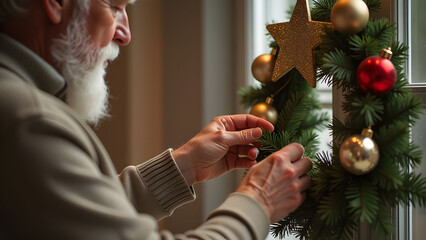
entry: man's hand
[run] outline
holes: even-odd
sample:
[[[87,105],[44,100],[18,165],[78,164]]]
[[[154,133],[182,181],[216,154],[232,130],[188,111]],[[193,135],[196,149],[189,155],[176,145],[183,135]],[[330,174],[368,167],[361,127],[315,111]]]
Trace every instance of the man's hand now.
[[[300,144],[294,143],[288,145],[279,151],[272,154],[255,166],[251,168],[236,191],[247,195],[259,202],[269,217],[272,223],[279,221],[298,208],[303,201],[306,193],[302,193],[311,185],[311,178],[306,174],[312,167],[312,161],[308,158],[303,158],[304,149]]]
[[[274,128],[272,124],[265,120],[252,115],[244,114],[239,115],[233,115],[217,117],[211,122],[199,133],[184,145],[171,153],[189,185],[190,185],[220,176],[224,173],[237,168],[249,168],[256,164],[256,159],[258,151],[254,144],[257,139],[261,137],[262,133],[261,127],[267,131],[273,131]]]

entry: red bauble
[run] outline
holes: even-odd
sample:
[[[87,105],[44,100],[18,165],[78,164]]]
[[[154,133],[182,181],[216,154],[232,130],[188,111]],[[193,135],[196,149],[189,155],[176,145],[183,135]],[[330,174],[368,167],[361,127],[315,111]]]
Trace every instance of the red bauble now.
[[[357,80],[358,84],[363,91],[367,92],[371,92],[378,95],[382,95],[391,89],[395,84],[397,76],[396,70],[392,62],[388,59],[381,56],[373,56],[365,59],[359,66],[357,72]]]

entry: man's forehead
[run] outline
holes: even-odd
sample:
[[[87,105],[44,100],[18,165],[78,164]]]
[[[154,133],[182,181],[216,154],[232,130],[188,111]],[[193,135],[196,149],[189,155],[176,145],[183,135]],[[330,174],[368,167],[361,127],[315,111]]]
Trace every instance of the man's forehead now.
[[[138,0],[108,0],[112,3],[118,3],[116,4],[120,3],[129,4],[133,4]]]

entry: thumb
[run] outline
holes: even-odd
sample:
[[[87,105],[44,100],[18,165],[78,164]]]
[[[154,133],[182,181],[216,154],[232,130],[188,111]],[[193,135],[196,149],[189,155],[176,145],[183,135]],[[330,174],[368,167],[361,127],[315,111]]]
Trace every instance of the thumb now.
[[[252,143],[258,139],[262,136],[262,130],[258,127],[256,128],[244,129],[244,130],[229,132],[228,139],[228,145],[231,146],[235,145],[248,144]]]

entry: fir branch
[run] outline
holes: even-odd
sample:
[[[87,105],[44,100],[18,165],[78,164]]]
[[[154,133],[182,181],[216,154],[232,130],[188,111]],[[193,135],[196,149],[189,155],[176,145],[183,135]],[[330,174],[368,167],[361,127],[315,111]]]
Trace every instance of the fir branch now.
[[[289,133],[296,134],[306,114],[307,106],[305,95],[303,92],[295,92],[289,99],[284,106],[282,111],[280,112],[277,124],[277,129],[284,130],[288,131]]]
[[[334,154],[332,155],[333,161],[333,163],[331,167],[327,172],[330,174],[331,178],[329,185],[329,189],[332,191],[341,190],[341,189],[345,189],[347,185],[351,182],[352,178],[352,176],[351,175],[347,173],[347,171],[343,169],[340,163],[340,159],[338,154]],[[332,150],[336,153],[338,151]]]
[[[345,240],[352,240],[355,233],[358,227],[357,226],[348,216],[340,225],[339,223],[340,228],[334,235],[334,237],[328,238],[324,238],[326,239]]]
[[[335,117],[333,117],[332,125],[329,127],[332,131],[334,139],[334,142],[337,144],[343,142],[344,140],[355,132],[358,132],[346,126],[350,126],[352,125],[342,123],[340,120]]]
[[[311,16],[312,20],[316,21],[329,22],[330,22],[330,16],[332,8],[334,5],[336,1],[337,0],[330,0],[326,1],[322,0],[314,0],[313,3],[313,7],[311,11]]]
[[[316,133],[311,129],[309,130],[302,130],[300,136],[295,141],[299,143],[304,147],[305,151],[305,155],[310,158],[314,158],[316,154],[316,153],[319,149],[319,143],[318,134]]]
[[[403,185],[399,190],[399,191],[404,194],[401,194],[401,200],[402,200],[406,203],[411,203],[415,208],[416,206],[425,207],[426,205],[426,179],[421,177],[421,174],[409,173],[410,174],[406,174]]]
[[[315,212],[317,205],[315,201],[313,201],[308,194],[306,199],[300,207],[283,219],[276,223],[271,225],[272,235],[276,237],[282,238],[289,235],[294,235],[302,237],[307,236],[309,231],[312,230],[313,218],[312,212]]]
[[[337,224],[330,227],[327,227],[323,225],[318,224],[314,225],[316,229],[312,232],[314,233],[309,237],[305,239],[310,239],[333,240],[352,240],[354,235],[354,233],[357,229],[358,228],[357,224],[352,221],[349,217],[347,217],[341,221]]]
[[[398,162],[401,166],[404,169],[408,169],[408,167],[414,168],[418,166],[421,162],[423,154],[423,152],[420,148],[420,147],[415,144],[411,141],[410,141],[407,146],[407,147],[401,150],[395,157],[395,158],[399,160]]]
[[[329,116],[327,112],[322,112],[317,114],[314,112],[311,113],[313,114],[307,114],[300,126],[301,129],[314,129],[319,131],[322,130],[327,127],[328,124],[330,120]]]
[[[374,14],[380,11],[381,5],[381,0],[364,0],[364,1],[369,9],[370,13],[373,14]]]
[[[312,197],[318,201],[320,201],[322,197],[328,194],[328,192],[340,191],[344,189],[350,180],[351,176],[342,168],[340,164],[336,164],[336,158],[333,163],[332,156],[326,152],[317,153],[317,161],[316,165],[317,169],[312,177],[312,185],[309,192]]]
[[[412,126],[422,113],[422,105],[421,101],[417,96],[409,94],[404,94],[394,98],[390,98],[387,102],[385,107],[386,109],[386,113],[382,122],[385,126],[393,122],[398,121],[407,123],[410,126]]]
[[[346,35],[345,35],[333,30],[332,28],[324,27],[323,29],[324,35],[320,36],[322,37],[322,42],[320,45],[320,49],[321,49],[320,53],[322,52],[324,53],[329,52],[337,48],[343,50],[347,53],[349,53],[349,45],[346,38]]]
[[[398,166],[395,162],[391,161],[385,161],[383,157],[382,157],[374,170],[370,175],[371,175],[371,181],[374,185],[387,191],[394,190],[401,186],[402,186],[403,182],[402,176],[400,170]]]
[[[405,75],[403,72],[397,72],[397,78],[396,82],[394,86],[389,93],[391,93],[386,95],[391,96],[397,97],[400,95],[402,95],[409,94],[411,90],[405,86],[408,84],[407,78],[406,80]]]
[[[271,233],[276,239],[277,237],[281,239],[285,237],[290,235],[295,232],[300,228],[297,223],[297,219],[291,215],[295,214],[294,213],[290,213],[290,215],[284,219],[272,224],[271,227]]]
[[[266,99],[265,95],[265,90],[262,88],[260,88],[252,86],[249,86],[244,88],[240,88],[237,93],[240,99],[240,102],[244,107],[249,108],[255,104],[259,102],[263,101]]]
[[[332,226],[340,222],[344,218],[345,218],[347,213],[346,210],[346,206],[347,204],[344,191],[336,191],[334,192],[330,192],[329,195],[324,196],[319,203],[318,210],[319,215],[321,220],[325,221],[327,226]]]
[[[284,147],[292,142],[292,139],[290,135],[287,131],[273,132],[266,132],[264,131],[262,136],[260,139],[256,140],[263,145],[262,146],[259,150],[263,152],[272,153],[277,151]]]
[[[379,204],[380,204],[376,186],[373,185],[367,181],[361,180],[360,182],[349,185],[346,190],[346,198],[348,202],[348,210],[352,217],[352,220],[356,222],[360,220],[366,220],[370,223],[372,223],[376,216],[379,210]]]
[[[395,67],[398,73],[403,71],[403,68],[405,63],[408,58],[408,46],[407,46],[403,43],[402,43],[394,41],[391,44],[392,53],[393,53],[391,60]]]
[[[392,234],[393,230],[392,218],[387,209],[382,205],[377,215],[376,219],[373,223],[373,228],[375,231],[376,232],[385,236],[385,237],[389,237]]]
[[[344,112],[349,113],[349,118],[355,118],[360,122],[364,124],[364,126],[370,126],[381,120],[381,115],[383,114],[384,110],[383,102],[376,96],[369,93],[363,96],[355,95],[350,96],[346,94],[345,101],[342,106]]]
[[[387,156],[385,155],[391,156],[398,153],[402,146],[406,145],[409,141],[409,128],[407,124],[402,122],[396,122],[386,126],[380,126],[378,130],[379,131],[375,131],[375,139],[377,144],[380,148],[380,152],[382,156]]]
[[[379,54],[382,48],[381,46],[380,48],[379,42],[376,38],[369,36],[361,36],[354,34],[349,36],[348,37],[348,41],[350,45],[351,55],[352,57],[358,61],[361,61],[370,56]]]
[[[329,153],[325,152],[321,152],[316,155],[317,161],[315,165],[314,163],[314,168],[316,168],[312,177],[312,185],[310,189],[309,190],[310,195],[317,201],[319,201],[322,197],[324,195],[328,192],[329,187],[329,183],[332,179],[331,175],[327,173],[332,165],[331,155]]]
[[[395,24],[390,24],[388,19],[384,18],[377,20],[370,20],[368,24],[366,26],[364,34],[373,38],[373,39],[377,39],[377,40],[379,44],[379,48],[385,48],[389,47],[391,43],[391,39],[395,37],[396,31],[396,29]]]
[[[323,60],[324,64],[320,67],[324,72],[328,74],[333,75],[332,83],[329,82],[328,85],[331,85],[343,88],[343,91],[346,91],[348,85],[351,86],[355,80],[355,76],[356,70],[354,65],[350,57],[343,51],[339,49],[334,49],[336,50],[324,54]]]

